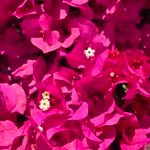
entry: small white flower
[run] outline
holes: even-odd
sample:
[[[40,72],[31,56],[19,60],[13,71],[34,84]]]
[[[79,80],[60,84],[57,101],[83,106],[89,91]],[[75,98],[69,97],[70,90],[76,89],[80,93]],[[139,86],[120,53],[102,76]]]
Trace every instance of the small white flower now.
[[[46,91],[43,93],[42,94],[43,99],[50,99],[50,96],[48,91]]]
[[[47,99],[42,99],[40,102],[39,108],[44,111],[48,110],[50,107],[50,101]]]
[[[115,73],[114,72],[110,72],[109,76],[110,74],[110,77],[114,77],[115,75]]]
[[[84,53],[87,58],[88,59],[95,56],[95,50],[89,47],[87,50],[84,50]]]
[[[43,126],[42,128],[39,124],[38,128],[42,133],[43,131]]]

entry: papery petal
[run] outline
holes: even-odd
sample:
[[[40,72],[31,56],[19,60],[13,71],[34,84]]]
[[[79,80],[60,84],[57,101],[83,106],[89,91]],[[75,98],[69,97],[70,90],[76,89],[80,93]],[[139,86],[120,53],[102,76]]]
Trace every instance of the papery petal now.
[[[116,130],[114,126],[108,126],[108,129],[106,126],[106,129],[104,129],[102,137],[103,137],[103,141],[100,145],[99,143],[99,148],[104,150],[107,149],[114,140],[116,135]]]
[[[39,23],[42,29],[42,30],[46,30],[46,31],[51,29],[52,22],[51,17],[47,14],[42,14],[39,19]]]
[[[100,115],[91,119],[90,121],[96,126],[98,126],[102,125],[105,121],[105,115],[108,114],[112,113],[114,109],[115,104],[114,101],[110,107],[109,107],[108,111],[107,111]]]
[[[1,95],[0,101],[1,99],[1,112],[2,114],[6,112],[11,112],[15,107],[17,103],[17,97],[15,93],[16,92],[12,87],[7,84],[0,84],[0,95],[1,93],[0,97]]]
[[[84,150],[84,148],[81,141],[77,139],[76,139],[70,143],[67,144],[63,146],[64,150],[69,149],[76,150],[74,149],[80,150]]]
[[[45,128],[46,129],[58,126],[64,124],[68,116],[68,114],[64,113],[62,114],[54,114],[46,117],[42,125],[44,129]]]
[[[33,76],[35,80],[37,83],[41,81],[45,74],[47,69],[47,65],[45,61],[42,57],[39,57],[35,63],[33,65]]]
[[[55,43],[57,44],[51,45],[51,46],[46,43],[48,42],[43,41],[43,38],[31,38],[31,41],[33,45],[34,45],[43,51],[43,53],[47,53],[55,50],[59,48],[60,48],[60,43]]]
[[[45,115],[43,112],[38,109],[31,109],[31,113],[30,111],[31,115],[31,116],[33,119],[37,124],[37,125],[41,125],[44,119]]]
[[[118,124],[118,121],[124,116],[122,115],[117,113],[115,114],[108,119],[105,123],[105,125],[113,125]]]
[[[96,142],[100,142],[102,141],[98,138],[97,137],[90,129],[91,128],[89,128],[84,125],[83,124],[82,128],[84,135],[91,140],[95,141]]]
[[[79,109],[74,113],[72,115],[70,119],[68,120],[80,120],[84,118],[88,115],[88,104],[85,102],[83,102]]]
[[[63,3],[61,6],[60,11],[60,15],[59,16],[60,20],[63,19],[65,19],[67,17],[68,13],[68,6],[67,5]]]
[[[92,70],[92,75],[95,76],[97,75],[102,71],[104,63],[108,56],[109,50],[107,50],[105,51],[97,57],[97,58]]]
[[[15,138],[20,135],[20,132],[19,131],[13,122],[7,120],[5,121],[0,121],[0,146],[7,146],[11,144],[12,144],[12,143],[14,139]]]
[[[21,77],[25,77],[33,74],[33,64],[37,61],[33,60],[28,60],[26,64],[24,64],[13,72],[12,74],[15,76]]]
[[[77,28],[72,28],[71,30],[71,34],[62,44],[63,47],[66,48],[70,47],[74,41],[80,34],[79,29]]]
[[[14,15],[18,18],[20,18],[26,15],[31,14],[36,14],[36,11],[35,11],[31,0],[24,0],[24,1],[17,9],[14,13]]]
[[[39,150],[41,149],[48,150],[52,150],[52,146],[51,145],[45,137],[41,135],[41,136],[38,137],[36,141],[36,144]]]
[[[37,37],[41,35],[40,33],[41,29],[39,22],[38,17],[33,17],[35,18],[28,18],[23,20],[20,24],[23,34],[24,34],[29,38],[33,37]]]
[[[86,3],[90,0],[64,0],[64,2],[69,3],[71,3],[75,5],[81,5]]]
[[[17,92],[15,93],[17,98],[17,103],[15,107],[12,111],[13,112],[17,112],[21,114],[23,114],[26,108],[27,101],[25,92],[21,86],[17,84],[14,84],[10,86]]]

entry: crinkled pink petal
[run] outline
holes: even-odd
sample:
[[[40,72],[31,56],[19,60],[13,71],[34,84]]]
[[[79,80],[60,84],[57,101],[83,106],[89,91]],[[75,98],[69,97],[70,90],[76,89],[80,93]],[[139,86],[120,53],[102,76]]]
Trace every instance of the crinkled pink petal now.
[[[150,95],[150,90],[147,88],[142,88],[141,86],[142,82],[143,81],[138,81],[141,82],[141,83],[137,83],[137,88],[140,92],[141,94],[146,96],[149,97]]]
[[[25,34],[28,38],[41,36],[41,32],[40,34],[41,28],[39,22],[38,17],[33,17],[35,18],[27,18],[23,20],[20,24],[23,34]]]
[[[59,32],[54,30],[55,31],[51,31],[50,34],[49,34],[47,39],[46,39],[48,44],[50,45],[54,45],[60,42],[59,41],[60,36]]]
[[[51,17],[47,14],[42,14],[39,19],[39,23],[42,29],[42,30],[47,31],[47,30],[51,30],[52,21]]]
[[[24,112],[26,108],[27,100],[26,99],[26,95],[24,90],[21,86],[17,84],[13,84],[12,86],[11,84],[11,88],[13,88],[15,92],[17,99],[17,103],[15,107],[12,111],[13,112],[17,112],[21,114],[24,114]]]
[[[57,78],[55,79],[62,80],[63,80],[68,83],[73,84],[73,80],[76,79],[80,78],[79,77],[79,74],[73,70],[69,68],[65,67],[60,67],[62,68],[58,71],[60,72],[56,72],[53,74],[58,76],[54,76]]]
[[[102,114],[96,117],[91,119],[90,121],[96,126],[98,126],[104,123],[105,119],[105,115],[107,114]]]
[[[80,8],[82,12],[83,15],[90,20],[93,18],[94,18],[94,14],[93,10],[89,5],[86,5],[82,7],[81,5]],[[88,13],[87,14],[87,12],[88,12]]]
[[[103,44],[104,47],[108,47],[110,43],[110,40],[104,35],[104,31],[102,31],[100,35],[95,36],[93,40],[94,42],[98,42],[102,44]]]
[[[32,3],[31,0],[25,0],[17,9],[14,13],[14,15],[18,18],[20,18],[26,15],[32,14],[36,14],[36,11],[35,11]]]
[[[77,28],[72,28],[71,30],[71,34],[62,44],[63,47],[66,48],[70,47],[74,41],[80,34],[79,29]]]
[[[27,136],[29,132],[29,128],[31,127],[31,123],[28,121],[26,121],[23,126],[18,129],[20,131],[17,131],[21,133],[20,136],[19,136],[14,139],[12,144],[11,145],[11,149],[24,150],[25,148],[26,145],[27,147],[27,142],[26,144],[27,140],[26,136]],[[21,136],[24,136],[23,140],[21,141],[23,142],[20,142],[21,138]]]
[[[72,50],[66,57],[69,64],[73,67],[77,67],[81,65],[85,65],[90,64],[88,65],[92,64],[88,62],[86,56],[84,54],[84,50],[86,49],[82,42],[78,42]]]
[[[132,113],[127,112],[123,110],[116,105],[115,106],[115,110],[120,114],[126,116],[124,117],[128,117],[132,116]]]
[[[41,125],[44,119],[45,115],[43,112],[38,109],[31,109],[31,111],[30,111],[32,119],[38,124],[36,125]]]
[[[50,128],[46,130],[46,135],[48,139],[52,138],[52,136],[56,133],[60,131],[66,130],[66,129],[61,127],[60,129],[60,126],[57,127],[51,128]]]
[[[0,114],[4,115],[6,113],[13,111],[13,110],[16,106],[19,98],[18,98],[16,93],[16,89],[12,87],[13,85],[11,86],[5,83],[4,84],[0,84],[0,102],[1,100],[0,104],[1,102],[0,109],[1,110]]]
[[[118,124],[118,122],[123,116],[124,118],[124,116],[118,113],[115,114],[108,119],[105,123],[105,125],[109,125],[107,126],[112,125]]]
[[[76,139],[70,143],[67,143],[67,144],[63,146],[62,150],[63,150],[64,147],[64,150],[69,149],[75,150],[74,149],[76,148],[78,150],[84,150],[84,149],[83,145],[81,141],[77,139]],[[57,150],[57,148],[55,149],[54,147],[54,150]]]
[[[0,90],[1,96],[0,94],[1,98],[0,97],[1,101],[1,112],[4,116],[3,112],[4,113],[17,112],[23,114],[26,108],[26,95],[23,89],[20,85],[16,84],[9,85],[5,83],[6,84],[0,84]]]
[[[67,79],[60,74],[60,72],[56,72],[52,74],[54,75],[53,76],[55,80],[59,80],[64,81],[67,83],[69,83]]]
[[[51,51],[52,51],[54,50],[50,50],[50,46],[46,43],[48,42],[43,41],[43,38],[31,38],[31,40],[32,44],[39,48],[40,49],[45,53],[47,53]]]
[[[45,61],[42,57],[39,57],[35,63],[33,65],[33,76],[35,80],[37,83],[41,81],[45,74],[47,69],[47,65]]]
[[[41,111],[42,110],[36,109],[31,109],[31,113],[30,111],[32,119],[39,125],[41,125],[45,120],[48,124],[44,123],[44,125],[46,125],[50,124],[50,122],[48,123],[47,121],[52,119],[54,119],[52,118],[56,116],[56,120],[58,116],[58,118],[62,116],[61,115],[65,118],[66,113],[65,115],[64,112],[58,109],[56,109],[48,110],[50,111],[46,113]],[[57,122],[57,119],[56,122],[58,123],[60,122]],[[55,120],[54,121],[55,123]]]
[[[88,2],[90,0],[64,0],[65,3],[71,3],[75,5],[82,5]]]
[[[29,85],[29,94],[33,94],[37,89],[35,80],[32,80]]]
[[[43,53],[47,53],[58,49],[59,47],[60,49],[61,44],[59,42],[50,46],[50,45],[47,44],[47,42],[43,41],[43,38],[31,38],[31,41],[33,45],[34,45],[43,51]]]
[[[114,6],[110,9],[107,9],[106,12],[106,14],[113,14],[115,12],[116,8],[116,6]]]
[[[99,148],[103,150],[107,149],[114,140],[116,135],[116,130],[114,126],[108,126],[108,128],[105,132],[104,130],[103,136],[103,140],[104,139],[102,143],[100,145],[99,143]]]
[[[11,144],[12,144],[12,143],[15,137],[16,138],[18,136],[22,135],[21,134],[17,128],[14,123],[8,120],[4,121],[0,121],[0,146],[7,146]]]
[[[78,99],[79,101],[79,97],[76,90],[73,88],[71,94],[71,100],[67,102],[68,105],[73,104],[73,105],[77,105],[79,103]]]
[[[115,105],[114,100],[111,105],[106,112],[105,112],[98,116],[91,119],[90,121],[96,126],[102,125],[104,123],[105,119],[105,115],[108,114],[112,113],[114,109]]]
[[[143,147],[143,143],[139,143],[132,145],[128,145],[124,143],[120,143],[120,146],[122,150],[131,150],[132,149],[133,150],[137,150]],[[146,144],[146,143],[145,142],[145,144]]]
[[[99,74],[102,70],[106,59],[107,59],[109,52],[109,50],[104,51],[103,53],[98,56],[92,69],[92,75],[95,76]]]
[[[72,115],[70,119],[68,120],[80,120],[85,118],[88,114],[88,104],[85,102],[83,102],[79,109],[74,113]]]
[[[52,150],[52,146],[51,145],[46,138],[42,135],[41,135],[36,139],[36,143],[37,145],[39,150],[43,149],[46,150]]]
[[[61,3],[60,9],[60,13],[59,16],[60,20],[63,19],[65,19],[67,17],[68,13],[68,5],[64,4],[66,3]]]
[[[45,128],[46,129],[51,128],[62,125],[65,123],[68,117],[68,114],[66,113],[62,113],[64,114],[56,114],[47,116],[44,121],[42,125],[44,129]]]
[[[29,150],[28,149],[30,150],[31,148],[29,144],[28,143],[28,138],[29,137],[25,136],[22,141],[22,143],[20,147],[19,146],[17,150],[27,150],[25,149]]]
[[[11,145],[11,149],[15,149],[18,150],[18,148],[19,148],[21,144],[20,140],[21,138],[20,137],[16,137],[15,139],[14,137],[13,143]]]
[[[33,60],[28,60],[26,64],[24,64],[13,72],[12,74],[15,76],[21,77],[25,77],[33,74],[33,64],[37,61]]]
[[[149,140],[146,135],[147,131],[146,133],[146,130],[142,129],[136,129],[135,132],[135,136],[133,138],[133,143],[136,142],[134,143],[139,142],[143,142],[144,143],[149,141]]]
[[[82,125],[82,129],[85,136],[86,137],[91,140],[95,141],[96,142],[100,142],[102,141],[98,138],[97,137],[91,130],[91,129],[87,127],[84,125]]]
[[[65,9],[61,9],[60,12],[60,19],[64,19],[67,15],[67,13]]]
[[[77,5],[81,5],[86,3],[90,0],[71,0],[72,3]]]
[[[77,138],[75,137],[78,137],[80,133],[78,130],[70,128],[71,129],[60,130],[60,131],[55,133],[52,137],[51,140],[55,142],[56,143],[57,143],[56,147],[58,144],[59,147],[71,142],[75,139]]]
[[[4,33],[0,35],[0,49],[4,51],[4,54],[8,55],[9,57],[16,58],[16,59],[21,57],[25,55],[33,54],[33,53],[37,52],[37,48],[36,50],[35,48],[26,38],[22,38],[20,34],[18,34],[17,30],[14,28],[7,28],[4,32]]]

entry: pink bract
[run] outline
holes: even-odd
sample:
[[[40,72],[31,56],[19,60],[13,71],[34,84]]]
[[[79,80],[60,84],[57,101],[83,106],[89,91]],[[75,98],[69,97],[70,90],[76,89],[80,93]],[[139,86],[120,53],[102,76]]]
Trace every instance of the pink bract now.
[[[1,0],[0,11],[0,150],[87,150],[144,150],[150,148],[150,45],[150,0],[61,0]]]

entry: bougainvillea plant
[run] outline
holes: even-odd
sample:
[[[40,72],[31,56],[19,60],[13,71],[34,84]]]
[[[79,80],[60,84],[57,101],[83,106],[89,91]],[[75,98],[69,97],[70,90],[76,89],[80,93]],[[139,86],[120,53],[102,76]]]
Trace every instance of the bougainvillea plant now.
[[[1,0],[0,9],[0,150],[103,150],[150,150],[150,0]]]

